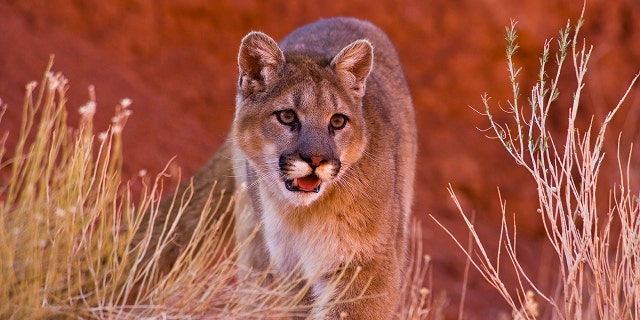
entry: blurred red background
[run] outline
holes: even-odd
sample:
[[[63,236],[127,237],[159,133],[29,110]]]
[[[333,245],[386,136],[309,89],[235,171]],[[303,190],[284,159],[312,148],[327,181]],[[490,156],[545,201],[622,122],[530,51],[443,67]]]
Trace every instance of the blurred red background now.
[[[497,187],[506,201],[508,215],[516,218],[520,259],[531,276],[548,291],[558,263],[551,250],[544,245],[544,230],[536,212],[537,200],[533,182],[509,157],[497,141],[488,139],[480,129],[489,127],[486,119],[469,108],[483,109],[481,95],[486,92],[495,106],[505,105],[511,90],[506,71],[504,33],[512,18],[518,22],[520,48],[515,62],[524,68],[521,76],[523,103],[538,72],[538,58],[546,39],[556,38],[569,19],[575,23],[582,9],[582,2],[573,0],[529,1],[486,0],[338,1],[327,2],[294,0],[264,1],[234,0],[219,1],[115,0],[110,1],[26,0],[6,0],[0,3],[0,97],[8,107],[0,132],[9,131],[8,149],[14,145],[26,82],[40,79],[51,54],[55,55],[54,71],[60,71],[70,79],[69,105],[72,111],[88,100],[87,86],[95,84],[98,106],[96,126],[103,131],[109,123],[115,104],[125,97],[133,99],[133,113],[124,131],[125,175],[134,176],[143,168],[155,176],[173,156],[172,173],[179,167],[186,178],[204,163],[222,142],[232,121],[237,70],[236,55],[240,40],[249,30],[262,30],[278,40],[299,26],[323,17],[352,16],[372,21],[386,31],[398,49],[413,94],[419,129],[419,154],[414,215],[422,221],[425,250],[432,258],[430,282],[434,294],[445,293],[448,300],[447,317],[457,316],[466,257],[428,215],[434,216],[466,244],[467,231],[445,188],[450,183],[469,214],[475,213],[476,230],[495,253],[501,216]],[[587,3],[582,38],[594,47],[579,119],[584,125],[593,118],[598,124],[621,97],[633,76],[640,70],[640,3],[636,0],[592,0]],[[624,146],[640,140],[640,95],[636,87],[614,121],[607,139],[608,164],[603,170],[600,187],[609,188],[615,183],[615,156],[618,131]],[[508,311],[505,302],[471,269],[464,309],[465,318],[492,319]],[[568,68],[560,82],[565,95],[551,115],[552,129],[562,134],[575,78]],[[505,279],[515,290],[515,277],[505,268]],[[640,161],[637,150],[631,160],[636,174]]]

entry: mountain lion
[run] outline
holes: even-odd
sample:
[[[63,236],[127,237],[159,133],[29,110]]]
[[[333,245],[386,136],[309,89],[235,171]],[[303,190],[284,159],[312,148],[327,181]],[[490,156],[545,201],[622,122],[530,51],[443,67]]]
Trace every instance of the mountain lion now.
[[[311,318],[389,319],[399,305],[402,270],[405,266],[408,222],[412,204],[416,151],[416,129],[411,97],[396,51],[384,32],[368,22],[350,18],[334,18],[319,21],[296,30],[278,43],[264,33],[252,31],[242,40],[238,56],[239,72],[235,117],[229,138],[215,157],[193,177],[195,189],[204,199],[214,180],[237,193],[234,210],[237,242],[248,240],[259,225],[258,233],[239,256],[240,269],[250,272],[269,270],[282,275],[296,273],[309,282],[308,300]],[[178,249],[163,254],[167,261],[175,258]],[[190,228],[183,223],[180,232],[188,233]],[[340,293],[339,303],[332,303]]]

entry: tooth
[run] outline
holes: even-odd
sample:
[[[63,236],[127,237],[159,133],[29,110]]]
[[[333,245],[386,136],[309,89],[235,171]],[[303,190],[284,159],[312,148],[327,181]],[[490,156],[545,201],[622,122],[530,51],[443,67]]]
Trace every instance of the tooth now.
[[[298,187],[298,179],[296,178],[294,178],[291,185],[293,186],[291,187]]]

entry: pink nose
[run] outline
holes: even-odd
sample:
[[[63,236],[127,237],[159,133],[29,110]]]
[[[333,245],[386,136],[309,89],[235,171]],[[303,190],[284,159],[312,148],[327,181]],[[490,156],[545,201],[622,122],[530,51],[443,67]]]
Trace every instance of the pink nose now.
[[[311,158],[311,164],[314,166],[319,166],[320,164],[323,160],[323,158],[319,156],[312,155]]]

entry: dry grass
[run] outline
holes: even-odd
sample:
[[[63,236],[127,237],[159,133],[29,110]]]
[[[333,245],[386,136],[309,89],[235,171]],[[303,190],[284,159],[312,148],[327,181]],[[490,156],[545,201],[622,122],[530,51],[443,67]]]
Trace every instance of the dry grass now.
[[[230,245],[224,241],[233,230],[209,212],[230,212],[230,207],[219,210],[220,200],[212,197],[205,207],[190,243],[185,247],[172,270],[164,275],[157,270],[158,255],[146,260],[143,253],[150,250],[158,252],[171,243],[176,230],[176,224],[164,224],[159,242],[152,242],[150,233],[133,247],[133,237],[143,226],[143,213],[157,214],[163,187],[162,174],[152,180],[143,179],[144,189],[140,199],[133,199],[127,182],[122,177],[122,130],[131,113],[127,99],[116,107],[112,125],[107,132],[93,133],[93,116],[96,106],[93,91],[89,91],[90,101],[80,108],[81,119],[76,129],[68,126],[66,100],[67,82],[62,75],[51,73],[49,67],[41,82],[27,85],[21,128],[15,153],[9,157],[4,147],[5,135],[0,142],[0,181],[0,319],[61,318],[194,318],[249,319],[290,317],[305,311],[297,305],[306,289],[300,280],[290,275],[277,279],[245,279],[239,276],[235,259],[243,244]],[[574,29],[569,25],[560,34],[553,74],[547,74],[552,42],[545,43],[538,80],[525,106],[520,105],[519,69],[515,67],[512,59],[517,50],[515,24],[507,29],[507,58],[513,96],[507,111],[514,121],[507,124],[498,123],[492,115],[488,96],[483,97],[490,129],[517,164],[529,172],[538,190],[539,206],[538,213],[544,224],[549,243],[556,253],[559,267],[556,287],[548,291],[526,274],[517,257],[516,232],[507,222],[504,205],[497,259],[492,259],[451,189],[451,194],[471,235],[471,245],[458,244],[467,255],[470,263],[499,292],[510,307],[514,319],[554,318],[558,319],[640,319],[640,219],[638,190],[633,190],[628,158],[618,155],[619,179],[617,187],[611,190],[608,205],[597,204],[598,177],[604,160],[603,147],[607,125],[626,97],[626,93],[596,130],[593,126],[578,130],[576,121],[586,68],[591,50],[578,42],[579,21]],[[423,254],[419,223],[413,223],[410,266],[403,289],[403,304],[396,314],[398,319],[441,319],[444,300],[428,290],[429,258]],[[577,82],[569,108],[566,138],[553,137],[547,125],[548,112],[559,100],[558,82],[567,59],[572,62]],[[501,277],[501,256],[505,255],[518,274],[519,287],[509,290]],[[193,194],[188,187],[185,194],[174,194],[176,208],[185,208]],[[630,149],[619,144],[619,150]]]
[[[471,234],[475,250],[468,250],[456,239],[458,246],[463,250],[474,267],[501,295],[511,308],[513,319],[549,318],[554,319],[640,319],[640,199],[638,191],[632,189],[633,176],[630,170],[630,158],[618,153],[619,180],[616,187],[609,191],[609,205],[598,203],[598,179],[604,160],[603,148],[607,126],[624,101],[638,77],[634,78],[627,90],[597,129],[591,124],[584,129],[578,128],[576,121],[591,49],[582,43],[578,37],[582,19],[573,28],[570,23],[560,32],[557,51],[551,50],[552,41],[545,42],[538,79],[531,91],[527,106],[520,105],[520,87],[517,79],[520,69],[514,66],[513,57],[517,50],[515,22],[507,30],[507,66],[513,90],[513,97],[506,112],[512,116],[511,123],[499,124],[492,115],[488,96],[483,97],[485,108],[484,115],[489,119],[490,131],[502,144],[515,163],[529,172],[537,188],[539,204],[537,211],[544,225],[548,241],[557,256],[558,270],[556,287],[546,291],[525,272],[517,257],[516,230],[507,224],[505,204],[501,198],[503,218],[500,230],[500,244],[495,261],[491,258],[451,188],[449,190]],[[568,111],[566,137],[559,138],[551,134],[547,122],[550,109],[558,106],[558,84],[566,60],[571,60],[576,81],[576,87]],[[507,287],[501,276],[500,257],[505,254],[517,273],[519,284],[515,291]],[[546,65],[555,52],[555,65],[551,69]],[[630,150],[632,146],[623,146],[618,140],[618,150]],[[556,70],[548,75],[548,69]]]
[[[233,229],[209,212],[230,212],[230,208],[217,208],[222,202],[211,197],[203,211],[190,243],[184,248],[172,270],[166,274],[160,274],[157,267],[158,255],[145,259],[143,252],[159,252],[172,241],[177,226],[170,222],[162,226],[161,235],[156,243],[151,241],[151,228],[144,225],[143,212],[150,212],[152,218],[146,222],[150,227],[159,211],[159,197],[163,188],[162,176],[142,179],[144,187],[140,199],[133,199],[128,182],[121,177],[122,157],[122,130],[131,113],[127,99],[117,106],[109,130],[96,134],[93,130],[93,116],[96,106],[93,90],[89,91],[90,101],[79,109],[81,119],[76,129],[67,124],[66,94],[68,89],[67,80],[60,74],[50,72],[50,65],[40,84],[34,82],[27,85],[21,131],[17,135],[18,143],[14,155],[5,155],[4,143],[0,143],[0,159],[8,159],[0,165],[0,289],[0,319],[64,318],[189,318],[279,318],[294,315],[302,311],[297,304],[301,299],[300,280],[290,276],[270,281],[239,278],[235,262],[236,254],[243,244],[231,245],[224,240]],[[438,318],[442,313],[443,300],[434,296],[423,284],[428,276],[429,260],[423,256],[419,226],[412,232],[411,263],[404,286],[404,304],[397,312],[398,319],[419,319]],[[182,194],[174,194],[175,204],[179,216],[193,196],[190,187]],[[142,241],[133,246],[133,238],[138,230],[149,230]]]

